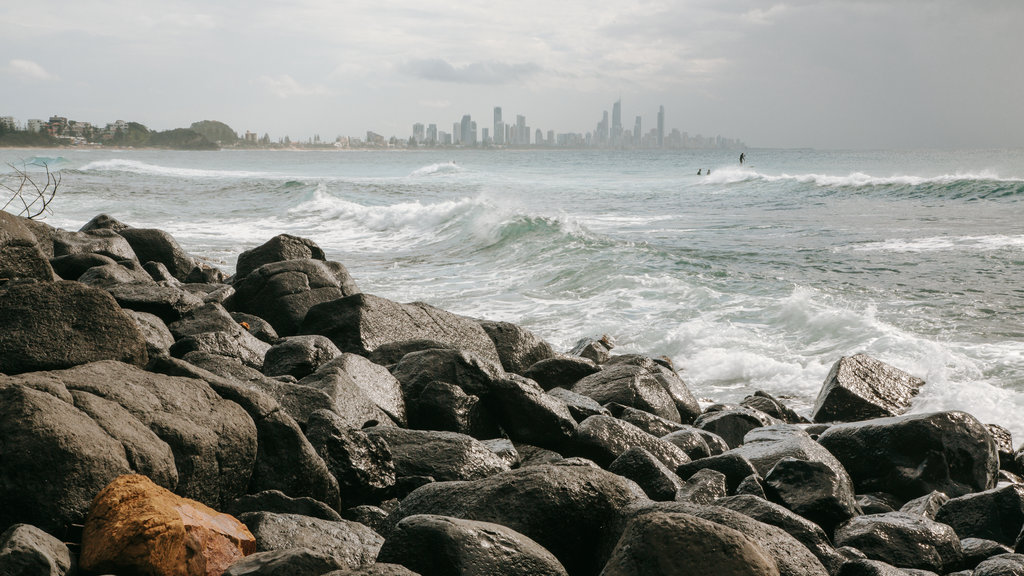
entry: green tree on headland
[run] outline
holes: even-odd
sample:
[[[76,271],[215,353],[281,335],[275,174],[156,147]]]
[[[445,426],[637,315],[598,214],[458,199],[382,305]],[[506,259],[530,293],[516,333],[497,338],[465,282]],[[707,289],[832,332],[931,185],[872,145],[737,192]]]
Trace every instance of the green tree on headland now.
[[[159,132],[151,132],[148,142],[148,146],[185,150],[215,150],[219,149],[218,145],[208,139],[201,134],[191,129],[182,128]]]
[[[145,126],[136,122],[127,122],[127,127],[123,130],[119,129],[110,140],[110,144],[117,146],[124,146],[141,147],[146,146],[150,137],[150,130]]]
[[[236,132],[226,124],[222,122],[211,120],[205,120],[192,123],[190,129],[205,137],[209,141],[224,146],[230,146],[235,144],[239,139]]]

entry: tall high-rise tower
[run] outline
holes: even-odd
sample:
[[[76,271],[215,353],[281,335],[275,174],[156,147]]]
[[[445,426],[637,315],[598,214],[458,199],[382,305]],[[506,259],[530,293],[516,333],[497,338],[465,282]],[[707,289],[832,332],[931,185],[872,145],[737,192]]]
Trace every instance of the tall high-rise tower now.
[[[657,122],[657,145],[660,149],[664,147],[664,107],[663,105],[659,107]]]
[[[505,132],[504,124],[502,120],[502,111],[501,107],[494,107],[493,114],[493,136],[494,144],[499,145],[505,144],[504,136]]]
[[[642,116],[636,116],[634,129],[633,136],[633,142],[634,146],[639,147],[642,141]]]
[[[611,132],[611,140],[612,144],[617,146],[621,144],[621,138],[623,131],[621,120],[621,98],[613,104]]]

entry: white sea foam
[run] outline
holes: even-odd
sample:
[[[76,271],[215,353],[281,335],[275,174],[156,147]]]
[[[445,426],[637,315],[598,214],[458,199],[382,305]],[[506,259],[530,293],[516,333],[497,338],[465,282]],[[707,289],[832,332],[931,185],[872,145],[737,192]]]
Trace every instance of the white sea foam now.
[[[459,166],[453,161],[438,163],[431,164],[417,169],[409,175],[413,177],[419,177],[443,174],[450,174],[464,172],[463,168]]]
[[[930,184],[944,185],[959,182],[979,181],[1002,182],[1024,182],[1022,178],[1005,178],[992,171],[960,172],[930,176],[905,175],[878,176],[860,172],[852,172],[844,175],[815,173],[792,174],[788,173],[772,174],[758,172],[751,168],[731,167],[714,169],[711,175],[704,177],[704,181],[710,184],[728,184],[758,180],[768,182],[778,182],[789,181],[828,187],[860,187],[893,185],[904,186],[918,186]]]
[[[912,253],[934,252],[956,250],[964,250],[981,252],[1008,249],[1024,249],[1024,235],[1001,235],[971,236],[936,236],[912,239],[893,239],[877,242],[872,242],[855,245],[846,249],[854,251],[877,252]]]
[[[129,159],[110,159],[91,162],[82,166],[79,170],[85,172],[95,171],[100,172],[121,172],[146,175],[209,179],[216,178],[280,178],[284,175],[254,171],[220,170],[185,168],[157,165]]]

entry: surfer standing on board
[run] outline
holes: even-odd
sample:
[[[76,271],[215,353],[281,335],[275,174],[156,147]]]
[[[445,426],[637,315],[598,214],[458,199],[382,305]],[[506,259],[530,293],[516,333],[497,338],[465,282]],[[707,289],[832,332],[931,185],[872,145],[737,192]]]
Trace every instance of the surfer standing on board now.
[[[739,157],[739,163],[742,165],[744,163],[745,159],[745,153],[741,152],[740,156]]]

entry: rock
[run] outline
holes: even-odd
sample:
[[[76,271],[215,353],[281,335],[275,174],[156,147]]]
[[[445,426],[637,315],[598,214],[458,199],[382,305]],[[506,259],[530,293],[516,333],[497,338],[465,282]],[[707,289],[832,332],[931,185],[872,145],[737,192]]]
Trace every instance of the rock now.
[[[571,451],[575,454],[591,459],[599,465],[606,466],[630,448],[637,447],[647,450],[672,470],[676,470],[680,466],[689,462],[689,459],[683,451],[674,445],[659,439],[622,420],[607,416],[591,416],[582,422],[578,427]]]
[[[265,264],[290,260],[304,260],[308,259],[326,261],[325,252],[312,240],[285,234],[281,234],[272,238],[260,246],[244,251],[237,257],[235,278],[241,280],[254,270]]]
[[[1019,472],[1015,465],[1014,458],[1014,451],[1011,431],[1002,426],[990,423],[985,425],[996,444],[1001,469],[1006,469],[1015,473]]]
[[[523,372],[523,376],[535,381],[547,391],[557,387],[569,389],[579,380],[602,370],[591,360],[573,356],[558,356],[538,361]]]
[[[225,332],[233,334],[247,332],[227,311],[221,303],[207,303],[190,310],[179,319],[167,325],[176,340],[200,334],[214,332]]]
[[[114,298],[121,307],[138,311],[151,313],[159,317],[166,323],[170,324],[180,319],[188,313],[204,304],[202,299],[190,293],[169,285],[149,282],[144,283],[116,284],[105,288]]]
[[[609,471],[629,479],[637,483],[652,500],[661,501],[674,500],[678,491],[683,487],[683,480],[651,454],[642,448],[634,447],[625,451],[608,466]]]
[[[326,366],[297,382],[299,387],[305,386],[325,393],[330,400],[329,409],[334,412],[351,428],[360,428],[377,425],[394,425],[388,414],[381,409],[345,371],[333,366]],[[314,411],[318,407],[314,404],[309,408]],[[306,418],[295,418],[303,423]]]
[[[516,445],[516,449],[519,454],[519,467],[557,464],[558,463],[565,460],[559,453],[527,444],[520,443]]]
[[[222,576],[319,576],[329,573],[334,574],[337,570],[347,565],[330,554],[305,548],[297,547],[291,548],[254,553],[234,563],[224,572]]]
[[[53,244],[53,256],[58,257],[73,254],[82,254],[91,253],[106,256],[116,261],[125,260],[136,260],[136,254],[127,241],[112,230],[100,229],[83,232],[73,232],[57,229],[52,236]]]
[[[230,312],[231,317],[245,330],[262,341],[272,345],[278,341],[279,337],[273,328],[269,323],[255,315],[239,312]]]
[[[360,293],[317,305],[312,308],[301,328],[301,334],[321,334],[329,337],[342,351],[367,356],[380,347],[390,343],[421,339],[433,340],[457,346],[461,349],[478,355],[486,361],[500,365],[500,358],[492,340],[477,322],[422,303],[401,304],[376,296]]]
[[[84,232],[100,229],[108,229],[117,232],[131,227],[111,216],[107,214],[100,214],[95,216],[82,226],[79,231]]]
[[[331,473],[337,480],[347,506],[371,502],[379,502],[382,495],[396,484],[396,470],[391,451],[384,438],[367,434],[360,430],[348,428],[343,420],[331,411],[321,410],[313,413],[307,426],[306,435],[310,443],[326,464]]]
[[[434,349],[457,349],[458,347],[453,344],[427,339],[413,339],[386,343],[373,350],[367,357],[373,362],[383,366],[391,367],[396,364],[407,354],[420,351]]]
[[[265,355],[270,346],[256,338],[247,332],[240,330],[205,332],[184,337],[178,340],[170,347],[169,351],[172,356],[182,358],[190,353],[199,352],[234,358],[251,368],[258,370],[262,368]]]
[[[78,254],[70,254],[50,259],[49,263],[57,275],[66,280],[77,280],[88,270],[94,267],[112,265],[117,265],[116,261],[110,257],[99,254],[91,253],[80,253]],[[33,276],[44,281],[52,280],[52,277],[43,277]]]
[[[548,389],[546,393],[564,402],[574,420],[580,422],[592,415],[601,415],[610,416],[611,414],[609,410],[591,398],[560,387]]]
[[[852,497],[854,490],[853,483],[841,462],[803,431],[791,425],[781,424],[753,430],[745,436],[742,446],[730,451],[746,458],[753,464],[758,474],[767,478],[769,471],[784,459],[789,458],[817,463],[829,469],[828,473],[822,470],[823,478],[829,478],[828,483],[833,484],[837,494],[848,494]]]
[[[606,576],[641,576],[652,574],[667,576],[702,576],[711,572],[719,576],[779,575],[780,571],[770,556],[757,544],[737,530],[683,513],[668,513],[659,511],[640,515],[629,522],[601,575]]]
[[[175,278],[166,265],[160,262],[148,261],[142,265],[143,270],[148,274],[151,280],[160,283],[178,288],[182,288],[182,282]]]
[[[485,576],[500,574],[504,576],[567,576],[567,572],[553,555],[528,537],[499,524],[425,514],[405,517],[398,523],[385,541],[377,561],[400,564],[423,574],[451,574]]]
[[[363,430],[370,438],[383,440],[390,451],[394,464],[396,476],[430,476],[439,481],[454,480],[476,480],[509,470],[507,464],[484,445],[470,436],[451,432],[415,430],[378,426]]]
[[[610,358],[610,350],[615,347],[609,336],[605,335],[599,340],[588,338],[580,339],[569,353],[572,356],[578,356],[590,360],[599,365],[607,362]]]
[[[18,523],[29,523],[51,533],[62,533],[68,525],[83,522],[93,496],[116,477],[131,472],[123,446],[83,412],[74,407],[71,395],[60,385],[37,384],[39,390],[19,382],[19,377],[0,377],[0,472],[0,531]]]
[[[934,520],[938,511],[942,505],[949,501],[949,497],[942,492],[932,491],[932,492],[909,501],[902,506],[899,511],[907,513],[918,514],[930,519]]]
[[[693,460],[698,460],[710,456],[711,452],[706,441],[698,429],[688,426],[674,432],[661,436],[661,440],[674,444],[685,452]]]
[[[436,348],[408,353],[390,370],[401,384],[404,396],[410,407],[410,425],[418,428],[417,419],[418,415],[411,409],[423,390],[431,383],[439,381],[457,385],[467,394],[481,397],[486,395],[492,382],[506,375],[499,365],[471,352],[447,348]]]
[[[488,440],[482,440],[481,443],[494,453],[511,468],[518,466],[520,462],[520,456],[512,441],[505,438],[497,438]]]
[[[936,490],[953,497],[994,487],[999,464],[995,446],[986,428],[971,415],[954,411],[911,415],[835,425],[820,435],[817,441],[836,457],[850,474],[857,492],[887,491],[906,501]]]
[[[763,478],[756,474],[753,474],[743,479],[734,491],[734,495],[752,495],[767,501],[767,496],[765,493],[763,486]]]
[[[725,475],[728,493],[735,491],[741,482],[750,475],[757,474],[757,470],[750,461],[740,454],[729,452],[719,455],[703,458],[676,467],[676,473],[685,480],[700,470],[708,469],[717,471]]]
[[[202,284],[217,285],[222,284],[225,280],[225,276],[222,271],[197,260],[194,266],[185,277],[184,282],[191,284]],[[233,294],[233,290],[229,288],[231,294]]]
[[[269,512],[283,514],[293,514],[312,517],[330,521],[338,521],[342,519],[338,512],[323,503],[308,497],[293,498],[278,490],[267,490],[256,493],[240,496],[228,505],[224,512],[236,517],[249,512]]]
[[[960,538],[980,538],[992,540],[1008,545],[1013,546],[1024,525],[1024,485],[1006,485],[1000,487],[951,499],[941,506],[935,516],[935,521],[947,524],[952,527]]]
[[[736,448],[744,444],[744,436],[749,432],[757,428],[778,424],[781,422],[758,410],[746,407],[734,407],[732,408],[704,413],[693,422],[694,426],[703,430],[711,432],[722,438],[730,448]]]
[[[101,360],[113,359],[142,366],[148,362],[146,343],[137,326],[104,291],[74,282],[61,281],[41,283],[10,283],[0,287],[0,348],[0,373],[15,374],[34,371],[59,369]]]
[[[901,506],[894,502],[890,495],[886,495],[883,493],[872,493],[870,494],[860,494],[855,496],[856,507],[860,509],[861,513],[867,515],[894,512]]]
[[[339,561],[340,567],[357,568],[373,563],[383,542],[383,538],[372,530],[361,524],[345,520],[331,521],[294,514],[280,514],[265,512],[251,512],[242,515],[239,519],[249,528],[255,538],[257,550],[261,552],[299,547],[330,555]]]
[[[852,546],[865,553],[868,558],[885,562],[896,567],[922,569],[944,574],[957,568],[962,558],[962,553],[959,538],[950,526],[917,515],[898,512],[860,516],[850,520],[837,528],[835,534],[835,544],[839,546]]]
[[[555,358],[555,352],[549,344],[539,338],[529,331],[515,324],[506,322],[480,321],[481,326],[493,342],[497,350],[504,371],[521,375],[533,365],[540,361]]]
[[[645,355],[631,354],[614,356],[610,358],[605,367],[625,364],[638,366],[650,372],[661,385],[673,400],[683,423],[688,424],[693,422],[701,413],[701,409],[696,399],[678,374],[670,365]]]
[[[420,487],[407,496],[388,520],[394,525],[403,518],[419,514],[434,514],[500,524],[527,536],[554,554],[571,575],[595,576],[601,569],[608,555],[594,548],[606,534],[606,528],[625,505],[638,499],[646,500],[645,494],[635,483],[608,472],[590,467],[541,465],[517,469],[472,482],[439,482]]]
[[[323,371],[334,369],[342,371],[350,377],[352,381],[375,405],[382,410],[393,420],[401,426],[406,426],[408,420],[405,403],[400,382],[384,367],[358,355],[339,352],[335,357],[316,370]]]
[[[389,511],[377,506],[365,504],[344,509],[342,516],[344,519],[360,523],[379,533],[386,527]]]
[[[342,354],[327,337],[315,335],[305,336],[293,336],[282,339],[267,350],[262,371],[267,376],[289,375],[300,379],[312,374],[317,368]]]
[[[334,571],[321,576],[420,576],[420,574],[412,571],[405,567],[397,564],[381,563],[379,562],[372,565],[362,568],[354,570],[346,570]]]
[[[740,404],[744,406],[758,410],[783,422],[790,424],[798,424],[807,422],[806,420],[773,396],[765,392],[758,390],[753,395],[745,397]]]
[[[760,522],[780,528],[792,536],[814,554],[830,574],[836,574],[845,560],[833,547],[828,537],[820,526],[802,517],[779,505],[753,495],[737,495],[717,499],[714,504],[746,515]]]
[[[819,393],[812,414],[812,420],[816,422],[828,422],[837,421],[848,422],[901,415],[909,409],[911,400],[925,383],[923,380],[863,354],[848,357],[842,357],[834,364]]]
[[[320,260],[309,259],[305,260],[289,260],[265,264],[234,283],[236,292],[233,300],[236,311],[254,314],[268,321],[282,337],[297,334],[308,312],[312,307],[356,294],[358,290],[343,266],[336,263],[332,265]],[[317,332],[306,331],[302,334],[312,334]],[[323,309],[314,316],[324,314]]]
[[[41,248],[34,234],[24,223],[26,219],[20,218],[0,209],[0,282],[15,279],[34,279],[46,282],[55,281],[55,274],[47,256]]]
[[[163,321],[158,317],[152,314],[130,310],[125,310],[126,314],[135,321],[136,325],[146,342],[147,356],[151,358],[158,356],[168,355],[170,347],[174,344],[174,338]]]
[[[864,558],[853,559],[842,566],[837,576],[912,576],[909,571],[900,569],[881,561],[871,560]],[[925,575],[918,576],[933,576],[934,573],[925,571]]]
[[[154,574],[220,574],[236,560],[255,550],[256,544],[252,534],[235,518],[218,512],[198,502],[179,497],[140,475],[126,475],[118,478],[96,495],[83,528],[80,564],[85,571]]]
[[[769,500],[779,503],[795,513],[816,523],[829,533],[839,524],[855,516],[860,514],[848,475],[838,473],[833,467],[819,461],[800,460],[787,457],[779,461],[764,477],[764,490]]]
[[[108,289],[119,284],[130,284],[134,283],[149,284],[153,282],[149,275],[138,265],[137,261],[123,261],[90,267],[77,277],[77,281],[90,286],[98,288]]]
[[[580,380],[573,385],[572,391],[592,398],[603,405],[612,402],[649,412],[673,422],[680,422],[680,416],[673,400],[653,373],[641,367],[627,364],[620,364],[608,368]]]
[[[622,405],[615,403],[610,403],[607,407],[613,416],[634,425],[652,435],[661,438],[673,432],[685,429],[685,425],[665,419],[645,411]]]
[[[203,379],[221,397],[236,403],[248,413],[256,427],[258,446],[255,463],[249,482],[249,493],[276,489],[294,497],[310,497],[337,509],[339,505],[339,490],[337,482],[296,423],[273,398],[259,389],[213,373],[181,360],[170,358],[160,358],[151,369],[170,375],[180,375]]]
[[[565,445],[573,439],[577,426],[566,404],[557,398],[547,394],[534,381],[510,373],[507,377],[494,380],[489,385],[486,393],[481,397],[490,414],[494,415],[503,429],[511,439],[549,448],[558,448]]]
[[[67,546],[56,538],[36,527],[26,524],[15,524],[0,534],[0,574],[24,576],[63,576],[72,572],[75,564]]]
[[[415,417],[416,427],[422,429],[458,432],[479,439],[495,438],[500,436],[501,431],[495,419],[483,404],[478,396],[465,394],[459,386],[435,380],[423,388],[412,407]]]
[[[980,563],[973,572],[973,576],[1024,576],[1024,555],[1015,553],[1013,554],[1003,554],[992,557]]]
[[[976,538],[965,538],[960,541],[963,554],[963,560],[961,566],[967,568],[972,569],[988,558],[1002,554],[1009,554],[1013,553],[1013,549],[996,541]]]
[[[181,281],[185,281],[188,274],[196,264],[194,259],[185,252],[171,235],[164,231],[156,229],[126,228],[117,232],[128,242],[140,262],[144,263],[152,261],[164,264],[175,278]]]
[[[677,501],[703,505],[711,504],[717,500],[727,495],[726,476],[720,472],[709,469],[703,469],[696,472],[685,481],[675,497]]]

